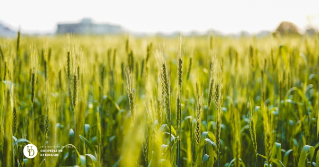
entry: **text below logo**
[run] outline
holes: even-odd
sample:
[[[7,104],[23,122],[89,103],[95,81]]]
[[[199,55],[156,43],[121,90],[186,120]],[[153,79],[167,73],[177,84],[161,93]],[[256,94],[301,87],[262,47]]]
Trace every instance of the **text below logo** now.
[[[32,144],[29,144],[25,146],[23,150],[24,155],[28,158],[34,158],[37,154],[38,151],[36,146]]]

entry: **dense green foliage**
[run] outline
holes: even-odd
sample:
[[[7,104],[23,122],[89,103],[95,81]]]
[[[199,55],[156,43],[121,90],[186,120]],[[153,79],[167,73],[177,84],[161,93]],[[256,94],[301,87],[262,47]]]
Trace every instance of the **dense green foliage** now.
[[[0,158],[0,165],[5,166],[168,166],[268,166],[316,166],[319,162],[319,75],[319,37],[304,37],[300,36],[286,37],[275,36],[258,38],[254,37],[231,38],[225,37],[188,37],[178,38],[115,36],[78,36],[28,37],[18,35],[18,39],[0,39]],[[40,156],[40,151],[35,159],[27,159],[22,152],[24,145],[31,143],[38,147],[59,146],[59,156]]]

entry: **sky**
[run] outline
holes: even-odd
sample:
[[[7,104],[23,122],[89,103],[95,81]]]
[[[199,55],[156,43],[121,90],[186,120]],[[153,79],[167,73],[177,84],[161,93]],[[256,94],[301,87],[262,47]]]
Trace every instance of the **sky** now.
[[[159,32],[168,33],[177,31],[182,32],[189,32],[191,31],[204,32],[211,29],[226,33],[237,33],[243,31],[247,31],[251,33],[256,33],[263,30],[273,31],[283,21],[289,21],[295,23],[303,32],[310,22],[315,28],[319,29],[319,0],[234,0],[169,0],[91,0],[89,1],[75,0],[0,0],[0,21],[11,28],[16,29],[20,26],[23,32],[52,33],[56,31],[57,23],[77,22],[84,18],[91,18],[97,23],[110,23],[120,25],[133,32],[148,33],[155,33]]]

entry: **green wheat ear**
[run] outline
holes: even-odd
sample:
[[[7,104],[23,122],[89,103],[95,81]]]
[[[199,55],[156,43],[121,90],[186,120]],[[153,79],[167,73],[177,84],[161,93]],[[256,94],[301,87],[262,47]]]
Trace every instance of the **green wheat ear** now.
[[[138,62],[136,62],[135,67],[135,73],[136,81],[138,81],[139,75],[139,66]]]
[[[151,55],[152,49],[153,44],[151,42],[147,47],[147,53],[146,60],[146,64],[147,64]]]
[[[269,133],[266,133],[266,143],[267,157],[267,163],[270,167],[272,163],[271,159],[272,153],[272,145],[273,147],[272,143],[271,138]]]
[[[104,83],[105,73],[106,69],[105,71],[105,65],[101,64],[100,67],[100,83],[99,90],[100,102],[102,102],[102,100],[104,91],[103,87],[104,89]]]
[[[134,122],[135,109],[133,108],[135,107],[134,104],[134,100],[132,88],[132,80],[131,73],[128,67],[126,70],[127,87],[126,91],[127,89],[127,91],[129,103],[130,111],[131,111],[131,115],[132,123]]]
[[[213,99],[214,85],[214,78],[213,73],[214,63],[212,60],[210,63],[210,70],[211,68],[210,73],[209,85],[208,98],[208,106],[209,108]]]
[[[190,57],[189,62],[187,73],[187,81],[189,78],[192,66],[192,61],[193,61],[192,57]]]
[[[78,77],[80,68],[78,65],[77,72],[77,73],[73,75],[73,107],[74,109],[77,105],[78,101],[78,84],[79,80]]]
[[[112,67],[114,71],[116,68],[116,63],[117,53],[117,49],[114,49],[113,52],[113,60]]]
[[[130,56],[130,62],[131,72],[135,71],[134,70],[134,59],[133,52],[131,49]]]
[[[63,86],[62,83],[62,71],[60,69],[58,74],[59,80],[59,86],[61,90]]]
[[[33,104],[34,103],[35,93],[35,88],[36,78],[35,73],[36,72],[32,71],[31,78],[31,103]]]
[[[199,145],[200,138],[201,132],[201,117],[203,104],[201,95],[200,94],[199,87],[198,83],[196,83],[196,87],[197,101],[196,114],[196,118],[195,135],[195,140],[197,145]]]
[[[126,39],[125,46],[125,50],[127,54],[129,51],[129,39]]]
[[[182,83],[183,79],[182,81],[183,69],[183,62],[181,58],[181,56],[178,60],[178,84],[180,93],[179,91],[180,95],[181,93],[182,87]]]
[[[163,62],[162,67],[162,78],[163,88],[162,88],[164,91],[164,98],[165,110],[167,123],[170,125],[170,94],[168,80],[167,74],[167,70],[165,62]]]
[[[180,127],[179,126],[181,122],[181,104],[180,95],[178,95],[177,98],[176,103],[176,107],[177,121],[177,126],[179,130]]]
[[[67,52],[67,75],[70,80],[71,77],[71,61],[70,52]]]
[[[124,64],[125,63],[121,62],[121,77],[123,81],[125,78],[125,73]]]
[[[52,51],[51,48],[49,48],[48,53],[48,62],[50,63]]]
[[[6,61],[4,64],[4,75],[3,80],[5,81],[7,78],[7,74],[8,66]]]
[[[250,115],[249,128],[250,134],[252,141],[255,152],[257,155],[257,141],[256,137],[255,122],[253,121],[254,113],[254,104],[252,99],[250,98],[249,104],[250,106]]]
[[[0,47],[0,52],[1,60],[4,61],[4,56],[1,46]]]
[[[48,75],[47,62],[45,59],[44,64],[44,76],[46,77],[44,77],[47,82],[48,77],[47,79]]]
[[[213,50],[213,36],[210,36],[209,40],[210,38],[209,42],[211,42],[209,44],[210,50]]]
[[[50,116],[49,112],[49,108],[46,108],[46,112],[45,123],[45,129],[44,133],[47,137],[48,134],[49,128],[49,116]]]
[[[162,114],[161,105],[161,101],[159,100],[157,100],[156,106],[157,114],[158,124],[161,125],[162,125]]]
[[[18,121],[16,108],[15,106],[13,109],[13,129],[12,130],[13,136],[16,136],[17,126],[17,119]],[[1,134],[1,130],[0,132]]]
[[[18,32],[17,39],[17,41],[16,52],[18,56],[20,52],[20,29]]]
[[[252,70],[254,71],[255,69],[255,58],[254,55],[255,57],[254,53],[254,49],[251,45],[249,48],[249,62]]]
[[[181,126],[180,128],[181,120],[181,104],[182,88],[182,80],[183,82],[182,77],[183,72],[182,70],[183,66],[182,65],[183,63],[181,57],[179,57],[178,60],[178,85],[179,91],[177,97],[177,111],[176,109],[177,115],[177,126],[179,130],[180,132],[181,130]]]

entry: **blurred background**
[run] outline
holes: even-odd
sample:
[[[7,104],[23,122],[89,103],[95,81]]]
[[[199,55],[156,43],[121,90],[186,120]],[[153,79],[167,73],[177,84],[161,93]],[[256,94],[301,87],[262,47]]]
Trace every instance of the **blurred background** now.
[[[302,1],[292,0],[283,0],[279,1],[273,0],[262,1],[258,0],[247,0],[235,1],[231,0],[219,1],[214,1],[200,0],[196,1],[182,0],[163,0],[159,1],[151,0],[137,0],[133,1],[125,0],[109,1],[93,0],[89,1],[69,0],[12,0],[0,2],[0,36],[15,36],[19,28],[23,34],[38,35],[53,35],[66,33],[83,34],[109,34],[128,33],[141,36],[146,35],[158,35],[175,36],[181,33],[184,35],[197,35],[211,33],[218,35],[228,35],[232,36],[253,35],[261,36],[270,34],[277,31],[286,31],[290,33],[311,34],[315,34],[319,28],[319,0],[306,0]]]

